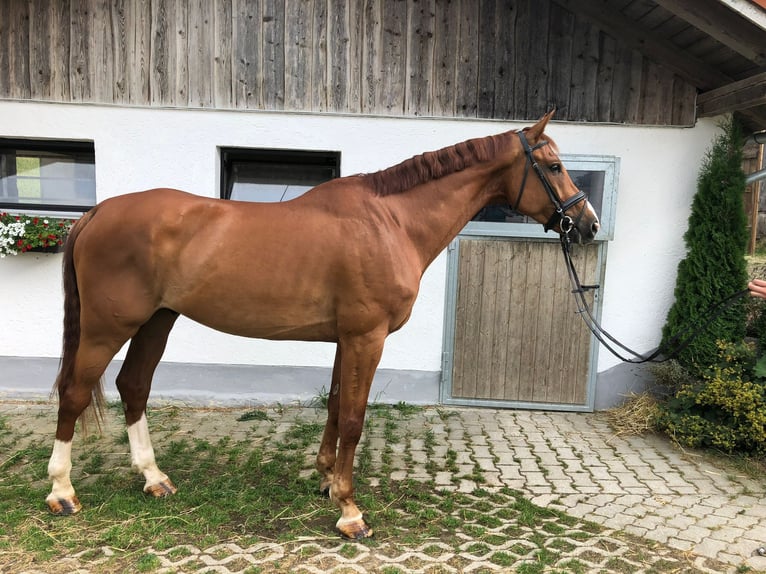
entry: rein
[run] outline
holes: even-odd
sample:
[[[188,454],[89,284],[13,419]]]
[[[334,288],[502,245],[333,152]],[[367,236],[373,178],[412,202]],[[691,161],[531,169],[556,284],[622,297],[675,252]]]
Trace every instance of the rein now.
[[[621,343],[601,326],[594,316],[587,302],[585,295],[587,291],[599,289],[600,285],[582,285],[571,257],[571,241],[570,234],[578,222],[567,215],[566,211],[578,203],[587,199],[585,193],[581,190],[563,202],[548,181],[542,169],[534,158],[532,152],[550,143],[546,141],[539,141],[534,147],[530,146],[523,132],[517,132],[527,158],[524,174],[514,210],[519,206],[530,167],[534,170],[554,206],[555,211],[544,226],[546,232],[558,224],[561,231],[560,242],[570,281],[577,305],[577,312],[582,318],[589,330],[606,349],[623,362],[638,364],[650,362],[664,362],[676,357],[716,319],[748,293],[748,289],[737,292],[712,306],[707,310],[707,317],[695,330],[693,325],[687,325],[661,346],[648,355],[642,355]]]
[[[604,347],[616,357],[624,362],[636,364],[651,362],[659,363],[667,361],[676,357],[703,332],[716,319],[750,291],[746,289],[736,292],[710,307],[707,311],[707,318],[699,325],[688,324],[667,341],[666,345],[659,347],[649,355],[643,355],[633,350],[621,343],[604,329],[594,317],[585,297],[586,291],[599,289],[600,285],[582,285],[571,258],[571,241],[567,233],[561,233],[560,241],[575,299],[577,303],[577,312],[582,318],[589,330]],[[622,354],[623,351],[633,356],[628,358]]]

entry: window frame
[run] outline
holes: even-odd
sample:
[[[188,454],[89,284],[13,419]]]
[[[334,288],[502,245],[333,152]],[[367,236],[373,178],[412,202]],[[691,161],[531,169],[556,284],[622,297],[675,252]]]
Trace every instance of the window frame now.
[[[333,179],[341,176],[341,152],[329,150],[283,149],[273,148],[226,147],[220,147],[220,177],[219,198],[230,200],[233,191],[232,164],[236,162],[245,163],[262,164],[267,167],[269,163],[278,164],[294,164],[298,170],[302,166],[331,167]]]
[[[620,159],[615,156],[593,155],[562,155],[561,160],[568,171],[599,171],[604,172],[604,182],[600,220],[600,229],[595,241],[606,241],[614,239],[615,212],[617,197],[619,167]],[[512,222],[508,223],[498,222],[479,222],[471,221],[461,230],[460,235],[471,236],[486,236],[532,238],[546,239],[550,237],[539,223],[526,223]],[[528,177],[535,177],[533,173]]]
[[[85,155],[91,157],[94,173],[93,183],[94,191],[91,203],[83,204],[33,203],[22,201],[15,202],[7,201],[0,195],[0,210],[21,213],[31,212],[43,214],[83,214],[98,203],[96,188],[95,168],[96,162],[94,140],[71,140],[20,138],[16,137],[10,138],[0,137],[0,154],[12,151],[48,152],[54,154],[70,155],[72,157]]]

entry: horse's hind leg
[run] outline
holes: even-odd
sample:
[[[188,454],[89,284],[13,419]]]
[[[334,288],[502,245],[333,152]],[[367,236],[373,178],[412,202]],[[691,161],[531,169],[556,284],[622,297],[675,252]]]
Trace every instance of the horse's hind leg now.
[[[77,420],[91,403],[94,391],[100,383],[101,376],[120,345],[96,344],[84,336],[80,342],[70,380],[63,381],[59,388],[59,402],[57,426],[53,450],[48,467],[48,473],[52,483],[52,489],[45,501],[53,514],[73,514],[82,509],[70,479],[72,441]]]
[[[329,496],[332,483],[337,453],[337,448],[339,432],[338,427],[338,419],[340,395],[341,357],[340,344],[336,349],[336,355],[332,375],[332,379],[328,399],[328,414],[321,443],[316,462],[316,467],[321,476],[320,491],[324,495]]]
[[[176,492],[176,488],[168,477],[158,468],[150,438],[146,414],[146,406],[150,391],[153,374],[165,349],[168,336],[179,314],[167,309],[160,309],[138,331],[132,339],[124,362],[116,381],[117,387],[121,397],[125,415],[130,446],[132,466],[147,479],[143,491],[157,497],[167,496]]]

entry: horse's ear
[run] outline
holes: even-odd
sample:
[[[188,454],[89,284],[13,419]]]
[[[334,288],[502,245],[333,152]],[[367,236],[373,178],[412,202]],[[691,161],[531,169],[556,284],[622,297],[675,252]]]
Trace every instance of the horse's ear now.
[[[546,114],[534,125],[528,129],[526,133],[527,139],[531,142],[536,142],[543,133],[549,121],[553,116],[555,112],[555,108]]]

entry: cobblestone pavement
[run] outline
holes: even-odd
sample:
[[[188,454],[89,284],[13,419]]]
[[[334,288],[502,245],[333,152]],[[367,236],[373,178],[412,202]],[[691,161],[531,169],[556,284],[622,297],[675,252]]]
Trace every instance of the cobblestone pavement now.
[[[437,451],[457,451],[458,471],[429,474],[425,468],[426,450],[421,440],[393,445],[407,450],[408,464],[393,464],[393,479],[432,479],[440,488],[457,490],[470,496],[478,485],[465,478],[456,483],[454,476],[470,476],[478,464],[486,481],[480,486],[490,491],[508,487],[522,493],[532,502],[606,527],[603,531],[580,542],[577,536],[560,533],[558,543],[570,545],[566,554],[588,568],[577,572],[609,573],[614,572],[766,572],[766,558],[758,554],[759,547],[766,546],[766,481],[747,477],[697,454],[682,452],[661,436],[616,437],[602,413],[586,414],[436,407],[421,409],[406,421],[413,428],[429,428]],[[351,556],[338,539],[300,540],[285,544],[265,543],[244,547],[228,540],[207,549],[186,546],[155,552],[161,564],[160,572],[265,572],[273,571],[336,572],[378,572],[386,566],[389,572],[483,572],[506,571],[486,558],[500,549],[523,557],[525,533],[520,530],[518,539],[499,540],[484,555],[471,549],[471,539],[459,548],[440,548],[439,541],[392,555],[386,542],[373,546],[359,544]],[[23,427],[25,413],[37,432],[52,433],[54,410],[50,405],[0,401],[0,413]],[[87,572],[76,555],[58,563],[57,572]],[[194,409],[184,409],[188,427],[200,432],[201,418],[194,419]],[[204,432],[223,435],[232,431],[216,416],[218,427]],[[40,412],[50,410],[50,416],[41,427]],[[570,572],[559,565],[545,572]],[[104,559],[108,557],[110,549],[102,549]],[[314,412],[296,407],[289,411]],[[449,409],[450,417],[439,416]]]

